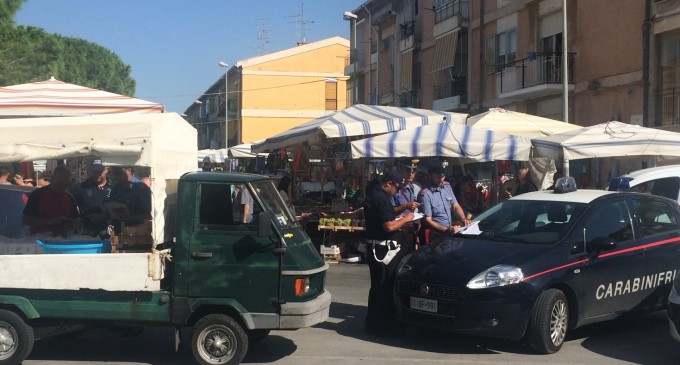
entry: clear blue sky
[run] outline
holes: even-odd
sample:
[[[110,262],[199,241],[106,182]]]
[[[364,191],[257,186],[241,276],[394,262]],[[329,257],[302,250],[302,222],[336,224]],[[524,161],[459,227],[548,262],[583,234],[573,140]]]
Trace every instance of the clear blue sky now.
[[[224,69],[217,64],[221,60],[233,65],[237,61],[260,55],[263,44],[259,38],[269,39],[266,48],[269,53],[295,46],[301,33],[296,19],[304,21],[304,35],[307,43],[339,35],[349,40],[350,23],[342,19],[343,12],[357,9],[365,0],[263,0],[257,1],[211,0],[27,0],[15,17],[16,24],[40,27],[48,32],[85,39],[107,48],[117,54],[132,70],[132,76],[136,82],[136,97],[163,104],[169,112],[183,113],[199,95],[223,75]]]

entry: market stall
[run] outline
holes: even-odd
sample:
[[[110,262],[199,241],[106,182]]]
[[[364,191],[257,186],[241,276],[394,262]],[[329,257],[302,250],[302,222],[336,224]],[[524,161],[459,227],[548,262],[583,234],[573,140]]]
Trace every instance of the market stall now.
[[[151,173],[152,209],[152,237],[155,244],[166,242],[172,239],[177,182],[181,175],[189,171],[195,171],[197,154],[196,141],[197,131],[176,113],[149,113],[141,114],[100,115],[84,117],[59,117],[3,119],[0,125],[0,134],[12,137],[0,141],[0,162],[21,162],[95,156],[105,165],[135,166],[149,168]]]
[[[269,152],[279,156],[283,150],[291,155],[293,162],[288,168],[295,184],[294,202],[298,213],[309,216],[307,232],[318,242],[323,240],[323,233],[318,231],[318,221],[322,213],[339,213],[353,210],[358,208],[360,193],[369,177],[367,173],[368,167],[366,161],[352,160],[349,143],[353,140],[446,121],[462,124],[467,115],[456,113],[407,108],[369,105],[356,105],[308,122],[252,145],[252,152]]]
[[[611,121],[592,126],[579,128],[548,136],[532,139],[532,143],[537,156],[549,158],[556,160],[560,159],[564,160],[563,175],[569,175],[569,162],[573,160],[614,157],[633,156],[669,156],[680,157],[680,133],[628,124],[616,121]],[[619,175],[615,171],[614,176]]]

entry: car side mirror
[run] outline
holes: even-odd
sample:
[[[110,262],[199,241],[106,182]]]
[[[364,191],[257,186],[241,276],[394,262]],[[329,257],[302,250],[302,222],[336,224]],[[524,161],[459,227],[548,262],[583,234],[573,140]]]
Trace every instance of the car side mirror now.
[[[272,231],[272,215],[269,211],[264,211],[258,214],[258,237],[266,237],[271,235]]]
[[[596,255],[600,253],[600,252],[612,250],[616,247],[617,243],[610,238],[603,236],[598,236],[593,239],[587,243],[587,251]]]

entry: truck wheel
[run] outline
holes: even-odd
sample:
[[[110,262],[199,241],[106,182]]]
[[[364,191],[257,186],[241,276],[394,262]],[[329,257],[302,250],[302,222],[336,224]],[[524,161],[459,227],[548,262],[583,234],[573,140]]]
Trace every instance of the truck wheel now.
[[[569,311],[568,305],[566,297],[562,291],[555,289],[549,289],[541,294],[535,304],[529,322],[527,333],[527,342],[532,349],[543,354],[551,354],[559,351],[565,339],[568,327]]]
[[[192,348],[195,359],[202,365],[213,365],[217,364],[232,365],[240,364],[247,352],[248,348],[248,338],[245,332],[239,324],[229,316],[221,314],[212,314],[204,317],[195,324],[192,339]]]
[[[21,363],[28,356],[32,349],[34,342],[34,334],[33,329],[24,322],[22,318],[12,312],[4,310],[0,310],[0,365],[13,365]]]
[[[269,335],[270,331],[269,329],[254,329],[256,330],[252,330],[248,331],[248,336],[249,342],[254,343],[259,342],[263,340]]]

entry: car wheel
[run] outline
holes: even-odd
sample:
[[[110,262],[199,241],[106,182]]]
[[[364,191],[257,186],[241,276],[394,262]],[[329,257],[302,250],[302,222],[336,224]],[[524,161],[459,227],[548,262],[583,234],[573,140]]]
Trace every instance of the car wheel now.
[[[21,363],[28,356],[32,349],[34,342],[34,333],[32,327],[26,324],[21,317],[14,313],[6,310],[0,310],[0,365],[13,365]]]
[[[254,329],[256,330],[252,330],[248,331],[248,338],[250,343],[254,343],[259,342],[263,340],[269,335],[270,331],[269,329]]]
[[[527,333],[527,342],[532,349],[543,354],[550,354],[559,351],[565,339],[568,327],[569,311],[568,304],[566,297],[562,291],[555,289],[549,289],[541,294],[535,304],[529,322]]]
[[[242,327],[233,319],[227,315],[219,314],[212,314],[204,317],[195,324],[192,339],[192,351],[197,362],[203,365],[213,365],[217,364],[228,365],[233,365],[240,364],[247,352],[248,348],[248,338]]]

